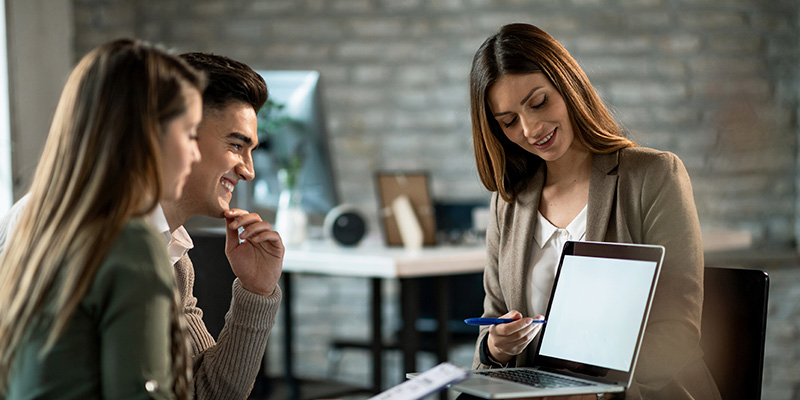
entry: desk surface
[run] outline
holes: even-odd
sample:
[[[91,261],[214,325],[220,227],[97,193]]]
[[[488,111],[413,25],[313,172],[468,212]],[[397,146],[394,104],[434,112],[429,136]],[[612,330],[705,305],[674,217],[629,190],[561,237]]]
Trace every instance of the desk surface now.
[[[355,247],[341,247],[330,241],[314,240],[296,246],[287,246],[284,258],[283,269],[288,272],[294,272],[344,276],[391,278],[407,278],[442,275],[453,275],[483,272],[486,262],[485,246],[443,246],[427,247],[415,251],[397,247],[387,247],[379,240],[372,238]],[[708,230],[703,236],[704,249],[711,262],[718,257],[717,253],[725,255],[735,250],[747,251],[752,243],[748,233],[737,231]],[[225,236],[225,229],[199,229],[193,233]]]
[[[375,243],[364,243],[356,247],[342,247],[330,242],[311,241],[300,245],[287,247],[285,252],[283,266],[284,271],[344,276],[395,278],[407,278],[442,275],[452,275],[483,272],[486,260],[485,246],[444,246],[426,247],[419,250],[409,250],[399,247],[388,247]]]

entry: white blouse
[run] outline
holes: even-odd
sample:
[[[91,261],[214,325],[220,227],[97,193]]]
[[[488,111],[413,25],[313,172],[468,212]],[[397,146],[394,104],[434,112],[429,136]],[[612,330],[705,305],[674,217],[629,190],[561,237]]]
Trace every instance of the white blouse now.
[[[546,313],[557,268],[565,241],[584,241],[587,218],[587,205],[582,210],[565,229],[557,228],[537,210],[537,222],[534,232],[534,240],[537,245],[533,250],[532,257],[532,267],[528,276],[528,284],[530,288],[529,305],[529,314],[523,317],[531,317]]]

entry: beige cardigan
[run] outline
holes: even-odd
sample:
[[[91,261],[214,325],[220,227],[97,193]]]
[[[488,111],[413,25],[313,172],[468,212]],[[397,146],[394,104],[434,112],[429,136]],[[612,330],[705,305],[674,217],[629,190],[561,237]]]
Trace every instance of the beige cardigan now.
[[[232,284],[232,299],[229,311],[225,317],[225,324],[216,341],[209,333],[202,318],[204,313],[197,305],[197,299],[193,296],[194,276],[194,268],[188,255],[185,255],[174,264],[177,286],[184,309],[194,362],[193,390],[195,400],[242,400],[247,399],[254,385],[266,348],[268,338],[281,302],[282,293],[278,285],[273,294],[265,297],[249,292],[242,287],[237,277]]]
[[[719,393],[703,360],[703,353],[699,347],[701,315],[703,296],[703,259],[701,233],[689,177],[680,159],[671,153],[632,146],[610,154],[594,155],[589,192],[586,240],[595,241],[658,244],[666,248],[664,262],[632,385],[627,394],[627,399],[720,399]],[[543,163],[523,190],[519,192],[514,202],[506,203],[495,192],[491,205],[491,218],[487,231],[487,264],[484,275],[484,316],[497,317],[511,310],[517,310],[529,317],[528,303],[529,289],[526,285],[530,264],[533,236],[540,196],[544,183],[546,169]],[[516,366],[525,366],[535,353],[535,341],[515,360]],[[477,348],[472,368],[490,368],[481,362]],[[489,331],[484,326],[479,333],[478,346]]]

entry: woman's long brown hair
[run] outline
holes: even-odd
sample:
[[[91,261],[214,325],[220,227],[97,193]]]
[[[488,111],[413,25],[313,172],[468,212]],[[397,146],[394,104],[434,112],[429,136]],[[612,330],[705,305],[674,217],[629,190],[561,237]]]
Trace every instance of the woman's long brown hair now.
[[[583,71],[566,49],[550,35],[535,26],[527,24],[511,24],[502,27],[498,32],[485,40],[474,56],[470,74],[470,96],[473,142],[478,172],[484,186],[491,191],[497,191],[505,201],[512,202],[520,185],[525,183],[542,162],[540,158],[528,152],[509,140],[493,117],[486,98],[490,87],[502,76],[519,74],[542,73],[551,81],[564,99],[576,138],[592,153],[609,153],[625,147],[635,146],[634,142],[626,138],[597,94]]]
[[[29,200],[0,258],[0,392],[6,391],[10,372],[26,333],[33,324],[45,323],[50,331],[43,353],[49,350],[63,332],[94,279],[98,269],[126,222],[132,217],[144,215],[154,209],[161,195],[160,141],[168,122],[186,112],[185,88],[193,88],[202,92],[206,79],[180,59],[141,41],[121,39],[100,46],[85,56],[73,70],[63,90],[31,188]],[[184,398],[188,392],[188,356],[182,341],[173,359],[176,366],[175,390]],[[180,325],[179,309],[175,309],[173,325]],[[42,315],[46,304],[49,320]]]

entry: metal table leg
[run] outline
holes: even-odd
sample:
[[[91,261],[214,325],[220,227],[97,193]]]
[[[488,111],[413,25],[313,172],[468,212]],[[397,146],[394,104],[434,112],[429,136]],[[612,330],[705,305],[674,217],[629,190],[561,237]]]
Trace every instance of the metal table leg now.
[[[403,325],[401,331],[402,337],[399,338],[404,358],[404,373],[417,372],[416,360],[416,356],[420,346],[419,334],[416,328],[416,322],[419,316],[419,295],[420,293],[418,280],[412,278],[406,279],[407,278],[400,279],[401,287],[400,300]]]
[[[373,376],[372,389],[374,393],[379,393],[382,389],[382,379],[383,371],[382,358],[384,347],[382,333],[382,278],[371,278],[372,300],[372,305],[371,314],[372,318],[371,335],[371,341],[370,345],[372,354]]]
[[[287,399],[294,400],[299,400],[300,396],[298,383],[296,378],[293,373],[293,329],[292,302],[291,273],[284,271],[282,274],[283,286],[282,290],[283,294],[284,320],[284,364],[285,378],[287,390]]]
[[[435,282],[436,286],[436,315],[437,319],[436,350],[438,361],[440,363],[448,361],[451,338],[449,326],[449,321],[450,307],[449,303],[450,295],[450,279],[446,276],[441,276],[436,278]],[[442,400],[447,400],[447,390],[440,392],[439,398]]]

